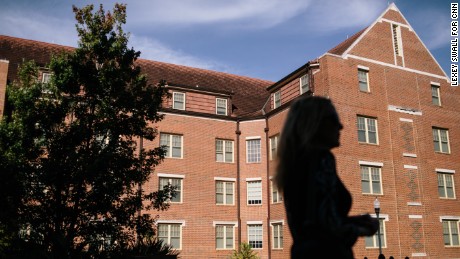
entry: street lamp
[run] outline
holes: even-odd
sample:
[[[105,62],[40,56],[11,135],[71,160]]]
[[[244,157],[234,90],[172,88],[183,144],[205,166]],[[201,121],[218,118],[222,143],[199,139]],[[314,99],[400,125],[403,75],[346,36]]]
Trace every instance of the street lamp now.
[[[380,210],[380,201],[376,198],[374,201],[374,207],[378,222],[378,230],[377,230],[379,246],[379,256],[382,255],[381,241],[380,228],[380,220],[379,216]]]

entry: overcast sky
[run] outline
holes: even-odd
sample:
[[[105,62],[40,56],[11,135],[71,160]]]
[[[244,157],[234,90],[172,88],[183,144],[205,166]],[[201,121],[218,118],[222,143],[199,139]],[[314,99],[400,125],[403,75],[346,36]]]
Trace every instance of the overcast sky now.
[[[76,0],[0,0],[0,34],[77,47],[77,38],[72,5],[82,7],[88,4],[98,5],[103,2],[105,10],[111,10],[116,2],[127,3],[127,23],[123,29],[131,33],[130,45],[141,52],[142,58],[220,71],[275,81],[279,80],[308,61],[318,57],[353,34],[370,25],[387,7],[389,3],[394,2],[422,40],[450,77],[450,0],[398,0],[394,1],[380,0],[191,0],[106,0],[102,1]]]

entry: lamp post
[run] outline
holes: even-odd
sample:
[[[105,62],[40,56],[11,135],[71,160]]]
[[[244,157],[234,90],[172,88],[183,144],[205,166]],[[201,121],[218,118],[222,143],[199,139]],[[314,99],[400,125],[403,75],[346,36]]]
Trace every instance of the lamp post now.
[[[379,256],[382,255],[381,241],[380,228],[380,220],[379,216],[380,210],[380,201],[376,198],[374,201],[374,207],[378,222],[379,223],[377,232],[378,236],[379,248]]]

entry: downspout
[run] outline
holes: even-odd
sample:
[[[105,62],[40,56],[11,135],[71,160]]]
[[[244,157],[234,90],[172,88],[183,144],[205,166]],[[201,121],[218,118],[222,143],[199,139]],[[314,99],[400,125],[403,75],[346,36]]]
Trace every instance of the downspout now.
[[[240,121],[241,120],[237,119],[236,130],[235,132],[236,136],[236,153],[237,173],[237,180],[236,178],[237,186],[237,209],[238,229],[238,251],[240,251],[241,245],[241,236],[242,232],[241,217],[241,200],[240,195],[241,197],[240,186],[240,137],[241,133],[240,128]]]
[[[271,246],[272,248],[271,241],[271,231],[270,227],[271,211],[271,202],[270,195],[271,191],[269,163],[269,150],[270,152],[269,145],[269,138],[268,134],[269,134],[268,120],[268,116],[265,116],[266,126],[264,130],[265,131],[266,139],[266,151],[267,157],[266,161],[267,175],[267,204],[267,214],[268,212],[267,219],[267,227],[268,247],[268,258],[270,259],[271,257]]]
[[[140,136],[139,143],[139,150],[140,166],[139,170],[142,171],[143,157],[142,159],[143,142],[143,138],[144,137]],[[142,202],[142,184],[140,183],[138,183],[138,195],[141,200],[141,204]],[[138,227],[140,227],[141,214],[142,206],[141,206],[138,211]],[[138,231],[136,231],[137,235],[137,238],[136,243],[138,243],[140,239],[140,235],[139,235]]]

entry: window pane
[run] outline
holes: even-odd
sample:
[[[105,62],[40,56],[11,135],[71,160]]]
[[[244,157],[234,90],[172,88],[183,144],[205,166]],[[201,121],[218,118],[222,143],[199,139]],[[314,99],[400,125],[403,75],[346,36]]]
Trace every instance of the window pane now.
[[[225,162],[233,162],[233,142],[231,141],[225,141]]]
[[[173,96],[173,108],[175,109],[179,109],[184,110],[184,100],[185,94],[181,93],[174,93]]]
[[[226,226],[226,248],[230,249],[233,248],[233,227],[231,226]]]
[[[248,194],[248,204],[261,204],[262,200],[262,194],[261,181],[254,181],[250,182],[247,182]]]
[[[369,132],[369,143],[377,144],[375,143],[377,143],[377,139],[376,134],[375,132]]]
[[[226,183],[226,204],[233,204],[233,183]]]
[[[261,141],[260,139],[256,139],[254,140],[248,140],[247,143],[247,162],[250,163],[255,163],[260,162]]]
[[[366,236],[365,239],[365,246],[368,247],[374,247],[374,236],[370,237]]]

